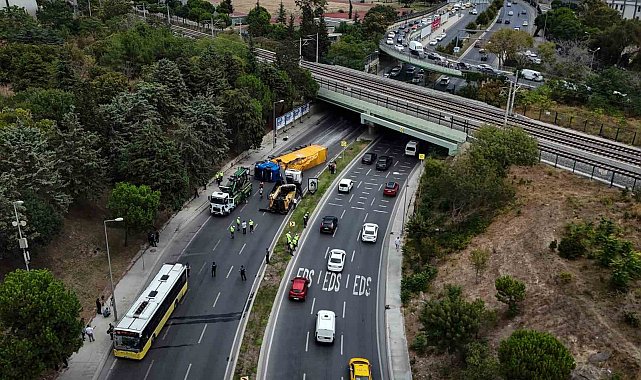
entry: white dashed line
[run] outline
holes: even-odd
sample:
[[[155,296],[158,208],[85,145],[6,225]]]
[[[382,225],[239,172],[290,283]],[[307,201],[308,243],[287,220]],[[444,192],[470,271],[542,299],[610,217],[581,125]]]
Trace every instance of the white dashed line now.
[[[239,255],[241,255],[243,251],[246,246],[246,242],[245,245],[244,243],[238,254]]]
[[[149,366],[143,379],[144,380],[146,380],[148,377],[151,369],[154,363],[154,360],[152,360]]]
[[[192,367],[192,363],[189,364],[189,365],[186,373],[183,380],[186,380],[188,377],[191,367]]]
[[[313,298],[312,306],[311,307],[310,314],[313,315],[313,312],[315,304],[315,298]]]
[[[344,215],[346,210],[344,208],[341,214],[340,219],[342,219]]]
[[[227,274],[226,278],[229,278],[230,274],[233,269],[233,265],[232,265],[229,270],[228,274]]]
[[[198,344],[202,343],[201,342],[207,327],[207,325],[206,323],[201,333],[199,340],[198,339]]]
[[[351,206],[352,209],[364,210],[364,208],[360,207]]]
[[[213,305],[212,308],[216,308],[215,307],[219,298],[221,294],[221,293],[220,291],[217,295],[217,296]]]

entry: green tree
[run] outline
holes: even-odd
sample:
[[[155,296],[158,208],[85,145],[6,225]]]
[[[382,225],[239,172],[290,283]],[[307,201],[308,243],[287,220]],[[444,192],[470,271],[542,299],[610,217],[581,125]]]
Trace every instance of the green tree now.
[[[365,60],[372,51],[376,49],[376,44],[373,42],[360,40],[350,35],[346,35],[338,41],[330,46],[329,52],[327,59],[334,64],[362,71],[365,64]]]
[[[219,5],[217,9],[217,11],[221,13],[232,14],[234,9],[232,4],[232,0],[223,0]]]
[[[183,102],[188,98],[189,92],[178,66],[176,63],[167,59],[161,59],[150,66],[146,73],[145,78],[149,83],[156,83],[165,86],[169,96],[179,104]]]
[[[478,342],[472,342],[465,348],[465,368],[462,373],[462,378],[468,380],[491,380],[499,378],[500,373],[497,359],[492,354],[486,344]]]
[[[536,29],[535,34],[537,34],[539,30],[545,29],[544,33],[546,38],[554,40],[576,40],[583,37],[584,33],[584,27],[573,11],[564,6],[554,9],[552,9],[536,17],[535,22]]]
[[[495,281],[495,287],[497,291],[496,296],[497,300],[508,305],[508,314],[513,316],[519,313],[520,304],[524,301],[526,294],[526,287],[524,283],[508,275],[498,277]]]
[[[69,290],[47,270],[33,270],[29,271],[17,270],[6,275],[0,286],[0,324],[2,328],[0,335],[0,379],[17,379],[38,378],[46,368],[56,368],[82,346],[80,332],[82,328],[79,318],[81,306],[75,294]]]
[[[465,346],[476,338],[487,316],[484,302],[480,298],[470,303],[462,298],[462,291],[460,287],[450,285],[446,285],[444,293],[439,299],[427,301],[419,317],[429,345],[436,346],[440,349],[450,352],[460,352]]]
[[[63,215],[50,204],[28,189],[21,194],[21,198],[24,202],[24,211],[32,232],[28,235],[29,241],[30,247],[44,247],[59,233],[62,228],[63,220]]]
[[[362,25],[364,29],[365,34],[373,37],[376,41],[381,38],[384,33],[386,33],[387,27],[396,21],[397,17],[397,11],[392,6],[386,5],[376,5],[368,10],[363,19]]]
[[[219,96],[218,101],[223,110],[225,110],[225,123],[231,131],[232,146],[234,147],[234,151],[238,152],[259,147],[262,141],[265,131],[262,116],[262,108],[259,102],[251,97],[246,91],[234,89],[224,92]]]
[[[128,14],[131,10],[131,4],[125,0],[102,0],[100,10],[100,18],[104,21],[106,21],[116,17],[120,17]]]
[[[258,37],[267,35],[269,33],[271,25],[271,16],[267,9],[261,6],[257,3],[253,9],[249,11],[246,21],[250,35],[253,37]]]
[[[48,119],[58,122],[62,121],[65,115],[74,109],[75,98],[73,94],[66,91],[55,89],[33,88],[16,94],[14,100],[18,108],[30,109],[35,120]]]
[[[510,28],[504,28],[492,34],[485,48],[490,52],[495,54],[499,59],[499,66],[502,66],[505,61],[514,59],[517,57],[516,53],[525,49],[533,46],[533,37],[528,32],[509,29]]]
[[[474,160],[480,163],[487,162],[493,164],[500,176],[505,176],[509,167],[513,165],[520,166],[533,166],[538,160],[538,145],[536,140],[521,128],[511,128],[501,129],[493,127],[482,127],[475,134],[476,142],[473,146],[470,153]]]
[[[93,78],[90,83],[91,89],[95,95],[94,94],[96,104],[101,105],[109,103],[120,93],[127,91],[128,87],[128,80],[123,74],[109,70]]]
[[[553,336],[547,333],[530,330],[517,330],[507,339],[500,343],[498,355],[503,375],[508,379],[519,380],[542,379],[568,379],[576,364],[569,350]]]
[[[284,25],[288,22],[287,21],[286,11],[282,1],[281,0],[279,7],[277,15],[277,23]]]
[[[38,21],[44,26],[65,31],[66,32],[70,32],[74,31],[76,26],[74,20],[73,9],[70,3],[63,0],[51,0],[42,2],[41,5],[36,13]]]
[[[145,185],[137,186],[133,184],[124,182],[118,182],[112,191],[107,205],[113,217],[122,217],[125,228],[125,246],[128,242],[128,231],[140,231],[148,228],[152,226],[157,214],[159,208],[161,193],[158,191],[152,191],[150,187]]]
[[[470,259],[473,266],[475,270],[476,283],[478,283],[479,278],[487,268],[490,255],[490,251],[487,249],[473,249],[470,254]]]

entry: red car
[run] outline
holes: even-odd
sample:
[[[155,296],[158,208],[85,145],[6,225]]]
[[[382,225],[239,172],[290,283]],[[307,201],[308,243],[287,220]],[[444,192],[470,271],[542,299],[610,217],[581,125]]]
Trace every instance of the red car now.
[[[391,181],[386,183],[384,190],[384,195],[387,196],[396,196],[399,190],[399,185],[397,182]]]
[[[298,300],[305,301],[310,282],[310,280],[304,277],[295,277],[292,281],[291,280],[292,284],[289,291],[289,299],[294,300]]]

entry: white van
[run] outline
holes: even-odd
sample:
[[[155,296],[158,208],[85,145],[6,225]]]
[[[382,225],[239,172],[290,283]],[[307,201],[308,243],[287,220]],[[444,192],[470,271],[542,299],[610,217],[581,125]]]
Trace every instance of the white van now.
[[[422,52],[423,51],[423,47],[420,41],[410,41],[409,48],[412,51],[418,51]]]
[[[410,140],[406,145],[405,151],[405,155],[410,156],[416,156],[417,151],[418,147],[418,142],[413,140]]]
[[[333,343],[335,334],[335,314],[333,311],[325,310],[319,310],[317,313],[316,328],[315,333],[316,341],[320,343]]]
[[[520,73],[523,78],[527,80],[531,80],[533,81],[540,82],[544,80],[544,78],[540,72],[534,70],[526,69],[522,69]]]

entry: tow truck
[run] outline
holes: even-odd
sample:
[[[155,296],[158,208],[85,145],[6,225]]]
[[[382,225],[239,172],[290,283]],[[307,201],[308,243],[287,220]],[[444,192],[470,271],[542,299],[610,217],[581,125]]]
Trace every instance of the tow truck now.
[[[250,174],[250,169],[247,167],[239,167],[230,178],[229,176],[227,183],[223,186],[219,186],[220,191],[213,192],[208,198],[210,202],[210,213],[213,215],[221,215],[225,216],[230,214],[238,205],[243,203],[251,196],[252,190],[252,184]]]

